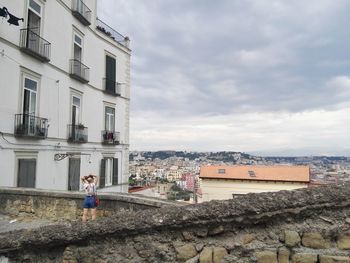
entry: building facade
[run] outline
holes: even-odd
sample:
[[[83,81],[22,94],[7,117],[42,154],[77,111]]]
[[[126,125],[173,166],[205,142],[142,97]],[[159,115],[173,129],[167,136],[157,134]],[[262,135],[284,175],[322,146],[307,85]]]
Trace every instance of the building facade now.
[[[80,176],[91,173],[100,175],[100,187],[114,186],[115,191],[127,192],[128,188],[130,73],[130,55],[129,40],[105,24],[97,18],[97,0],[0,0],[1,15],[0,30],[0,116],[0,186],[40,188],[63,190],[80,190]]]
[[[200,201],[223,200],[232,199],[233,195],[240,195],[250,193],[273,192],[284,190],[291,190],[308,187],[310,180],[310,170],[308,166],[257,166],[253,165],[241,166],[235,165],[233,166],[202,166],[200,170],[200,180],[201,196]]]

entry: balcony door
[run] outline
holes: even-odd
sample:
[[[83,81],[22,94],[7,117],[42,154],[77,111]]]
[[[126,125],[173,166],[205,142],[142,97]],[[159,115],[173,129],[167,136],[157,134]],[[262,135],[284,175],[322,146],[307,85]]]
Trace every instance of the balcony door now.
[[[35,81],[31,79],[25,77],[24,80],[23,102],[23,120],[22,118],[23,130],[29,135],[35,135],[35,118],[36,114],[37,96],[37,87],[38,83]]]
[[[82,38],[78,35],[75,32],[74,34],[73,53],[73,59],[74,59],[72,67],[72,73],[77,75],[81,77],[85,77],[85,73],[81,63],[82,59]]]
[[[71,135],[74,140],[76,140],[79,135],[79,131],[77,128],[77,124],[78,126],[81,122],[81,100],[80,98],[76,96],[72,96],[71,121]]]
[[[74,51],[73,58],[78,61],[81,62],[82,58],[82,38],[76,34],[74,34]]]
[[[110,107],[105,107],[105,130],[108,132],[114,132],[115,130],[115,109]]]
[[[79,97],[73,96],[72,99],[72,114],[71,119],[72,123],[70,124],[74,125],[77,125],[81,123],[81,99]]]
[[[77,10],[80,14],[85,15],[84,8],[84,4],[83,0],[76,0],[77,8]]]
[[[40,41],[41,19],[41,11],[42,9],[40,4],[33,0],[29,1],[28,11],[27,28],[28,28],[27,35],[27,48],[28,48],[37,52],[38,53],[40,53],[39,46],[40,48]]]

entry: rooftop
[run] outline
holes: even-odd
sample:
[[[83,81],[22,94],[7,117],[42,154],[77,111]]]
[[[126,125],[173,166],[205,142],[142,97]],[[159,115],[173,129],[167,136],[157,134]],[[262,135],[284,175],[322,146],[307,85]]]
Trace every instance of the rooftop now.
[[[243,166],[235,165],[233,166],[202,166],[200,170],[200,178],[221,179],[246,180],[271,181],[301,182],[309,183],[310,179],[310,171],[308,166],[255,166],[251,165]]]

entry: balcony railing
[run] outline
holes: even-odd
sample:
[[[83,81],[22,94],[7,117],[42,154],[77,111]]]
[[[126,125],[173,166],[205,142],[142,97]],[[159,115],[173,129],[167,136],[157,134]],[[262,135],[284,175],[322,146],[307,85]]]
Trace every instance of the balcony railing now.
[[[91,10],[84,4],[82,0],[73,0],[72,3],[72,13],[83,25],[88,26],[91,24]]]
[[[20,32],[20,49],[24,52],[38,59],[43,62],[47,62],[50,61],[51,45],[49,42],[41,37],[36,33],[35,33],[33,29],[27,28],[25,29],[21,29]]]
[[[70,62],[70,76],[84,83],[88,83],[89,81],[89,73],[90,69],[80,61],[75,59],[71,59]]]
[[[68,140],[69,142],[78,143],[84,143],[88,142],[88,128],[83,125],[79,124],[80,125],[68,125]]]
[[[120,83],[116,82],[116,81],[105,78],[103,79],[104,87],[104,91],[109,94],[116,96],[120,96],[121,94],[121,90]]]
[[[118,132],[104,130],[103,132],[102,130],[102,136],[103,144],[105,144],[118,145],[120,142],[120,133]]]
[[[118,43],[128,48],[129,48],[129,42],[130,42],[129,38],[124,36],[106,24],[102,21],[97,18],[96,19],[96,28],[107,36],[109,37]]]
[[[44,139],[47,137],[48,129],[48,119],[44,118],[37,117],[29,114],[16,114],[15,117],[15,133],[14,131],[15,136],[31,137],[40,139]]]

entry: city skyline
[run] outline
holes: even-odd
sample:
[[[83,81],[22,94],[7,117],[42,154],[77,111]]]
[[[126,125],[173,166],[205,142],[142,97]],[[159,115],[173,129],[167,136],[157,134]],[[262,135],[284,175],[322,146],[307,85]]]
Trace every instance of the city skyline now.
[[[107,23],[130,36],[133,53],[132,62],[130,150],[237,151],[265,155],[350,155],[350,76],[350,56],[347,48],[350,38],[347,32],[347,12],[350,8],[350,2],[342,0],[335,2],[330,0],[285,2],[281,1],[186,1],[121,1],[100,0],[99,5],[99,14]]]

